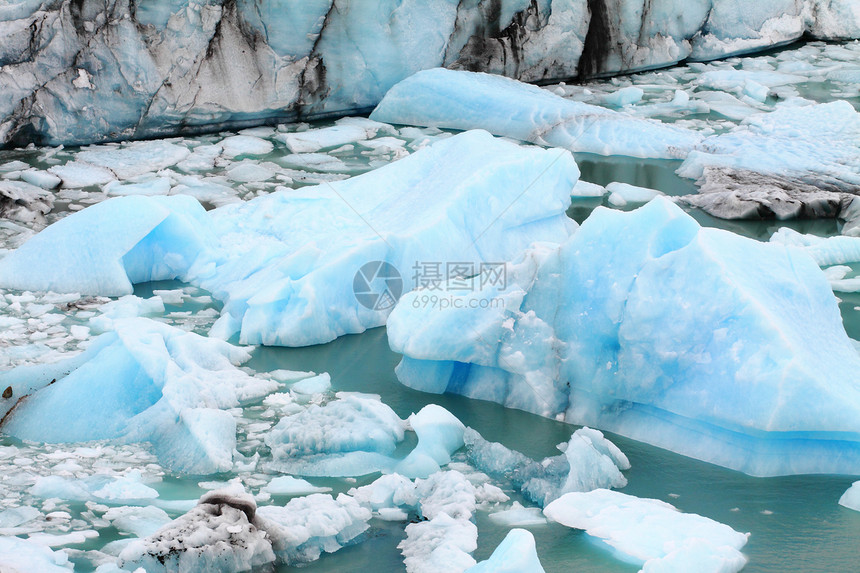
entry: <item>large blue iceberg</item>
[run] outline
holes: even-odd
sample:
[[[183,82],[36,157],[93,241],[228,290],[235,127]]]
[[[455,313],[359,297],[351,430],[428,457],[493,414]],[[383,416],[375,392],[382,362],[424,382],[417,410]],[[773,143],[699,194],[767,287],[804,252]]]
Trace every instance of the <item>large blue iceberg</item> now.
[[[522,147],[476,130],[445,139],[391,164],[351,179],[295,190],[284,190],[207,212],[190,197],[128,197],[109,200],[59,220],[0,261],[0,287],[119,296],[131,292],[132,283],[177,278],[205,288],[226,304],[211,334],[226,339],[237,334],[241,343],[296,346],[327,342],[339,336],[383,325],[397,297],[423,280],[414,269],[429,266],[447,274],[450,264],[476,269],[514,259],[534,241],[563,241],[575,225],[564,213],[580,172],[568,150]]]
[[[426,291],[416,290],[404,296],[388,320],[390,347],[405,355],[396,372],[405,385],[432,392],[453,392],[616,432],[697,458],[759,476],[804,473],[860,473],[860,357],[844,331],[836,300],[815,261],[800,249],[750,240],[721,230],[702,228],[669,200],[658,198],[630,214],[599,208],[564,245],[540,245],[507,268],[508,284],[447,295],[459,298],[459,304],[433,305]]]

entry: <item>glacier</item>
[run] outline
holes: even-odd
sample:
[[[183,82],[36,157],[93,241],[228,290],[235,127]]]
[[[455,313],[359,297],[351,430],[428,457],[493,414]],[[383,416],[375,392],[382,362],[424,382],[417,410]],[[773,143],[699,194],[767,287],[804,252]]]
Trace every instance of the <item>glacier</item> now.
[[[658,500],[639,498],[618,492],[598,489],[587,493],[569,493],[547,506],[544,511],[548,518],[566,526],[584,530],[636,564],[641,565],[643,573],[656,573],[676,571],[689,571],[721,573],[734,573],[746,566],[747,558],[739,551],[746,545],[749,534],[740,533],[726,525],[696,514],[679,512],[674,506]]]
[[[339,336],[383,325],[400,291],[410,291],[417,281],[414,267],[420,263],[446,265],[453,262],[475,268],[512,259],[534,241],[562,241],[576,225],[565,214],[579,171],[569,151],[520,146],[476,130],[441,140],[383,168],[342,181],[296,190],[284,189],[242,203],[230,204],[208,212],[189,196],[121,197],[107,200],[61,219],[0,260],[0,287],[117,296],[131,293],[133,283],[178,278],[208,290],[225,305],[210,334],[226,340],[235,335],[244,344],[299,346],[329,342]],[[368,283],[357,288],[359,271]],[[390,275],[376,277],[382,267]]]
[[[611,431],[756,476],[808,473],[857,473],[860,469],[860,388],[854,376],[860,357],[845,332],[834,296],[815,261],[797,248],[750,240],[721,230],[703,228],[669,200],[659,197],[629,214],[598,207],[565,244],[541,244],[507,267],[507,288],[493,286],[458,295],[461,303],[443,309],[423,302],[421,289],[405,295],[388,319],[390,347],[405,356],[395,371],[402,384],[435,393],[452,392]],[[482,306],[472,301],[501,300],[504,304]],[[678,311],[697,310],[685,319]]]
[[[546,81],[633,71],[669,65],[688,58],[706,60],[773,47],[801,38],[804,34],[821,39],[860,38],[860,9],[853,0],[772,0],[741,9],[734,0],[701,0],[655,6],[639,0],[480,0],[463,4],[449,0],[386,2],[369,5],[353,0],[318,0],[296,3],[213,0],[155,0],[142,5],[124,0],[51,0],[44,2],[15,0],[0,9],[0,93],[0,144],[38,142],[51,145],[147,138],[258,124],[273,119],[291,120],[360,111],[374,107],[393,84],[420,70],[442,66],[505,75],[524,81]]]

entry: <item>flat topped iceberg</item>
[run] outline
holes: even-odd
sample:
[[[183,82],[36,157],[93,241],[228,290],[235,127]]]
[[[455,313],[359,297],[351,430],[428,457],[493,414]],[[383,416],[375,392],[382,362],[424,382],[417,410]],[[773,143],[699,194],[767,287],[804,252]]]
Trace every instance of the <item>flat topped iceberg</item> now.
[[[683,158],[702,138],[693,131],[651,120],[645,120],[604,108],[562,98],[546,90],[503,77],[487,74],[438,68],[419,72],[395,85],[385,96],[370,116],[374,120],[390,123],[466,130],[480,128],[495,134],[548,146],[562,147],[572,151],[649,158]]]
[[[751,240],[720,230],[703,228],[671,202],[659,197],[630,214],[599,208],[563,246],[541,245],[507,268],[508,288],[488,287],[460,295],[461,301],[446,309],[419,305],[422,290],[406,294],[388,320],[390,347],[405,355],[396,372],[402,382],[414,388],[435,392],[453,392],[608,430],[753,475],[860,472],[860,384],[856,379],[860,357],[844,330],[836,301],[825,277],[810,256],[796,248]],[[480,308],[469,301],[500,297],[505,307]]]
[[[548,518],[566,526],[584,530],[590,535],[604,542],[623,556],[643,566],[642,572],[651,573],[681,571],[694,571],[704,573],[731,573],[742,570],[747,560],[739,550],[746,544],[749,534],[740,533],[728,526],[699,515],[679,512],[674,506],[658,500],[639,498],[608,490],[596,490],[588,493],[569,493],[547,506],[544,511]]]
[[[2,400],[3,432],[21,439],[58,443],[113,439],[150,442],[162,465],[175,472],[205,474],[230,470],[236,442],[236,422],[227,409],[261,398],[277,388],[277,383],[250,375],[236,367],[251,358],[246,350],[144,318],[115,319],[112,331],[99,336],[84,353],[58,363],[22,367],[0,374],[0,385],[11,388],[12,398]]]

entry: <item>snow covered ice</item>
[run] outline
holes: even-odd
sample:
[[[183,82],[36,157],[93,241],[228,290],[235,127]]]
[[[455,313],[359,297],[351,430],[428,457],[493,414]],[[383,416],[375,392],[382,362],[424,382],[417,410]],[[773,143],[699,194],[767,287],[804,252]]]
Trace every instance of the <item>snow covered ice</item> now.
[[[754,475],[860,471],[859,413],[860,392],[853,376],[860,359],[846,333],[827,281],[812,258],[798,250],[750,240],[719,230],[702,228],[671,202],[658,198],[630,214],[598,208],[563,246],[541,245],[507,268],[508,288],[491,287],[459,295],[466,299],[502,297],[506,305],[487,309],[466,302],[448,310],[413,304],[423,293],[407,293],[389,319],[388,332],[391,348],[405,355],[396,374],[409,387],[434,392],[454,392],[605,429]],[[695,317],[684,319],[676,309],[697,309]]]

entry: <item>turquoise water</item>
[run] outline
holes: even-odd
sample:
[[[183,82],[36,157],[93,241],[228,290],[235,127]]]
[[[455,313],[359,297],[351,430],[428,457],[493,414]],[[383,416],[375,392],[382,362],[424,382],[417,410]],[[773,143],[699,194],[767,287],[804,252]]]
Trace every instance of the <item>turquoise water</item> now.
[[[796,476],[772,478],[755,478],[607,433],[629,458],[633,467],[625,473],[629,481],[624,493],[664,500],[684,511],[695,512],[752,534],[744,552],[750,559],[746,572],[818,571],[857,571],[860,514],[837,505],[837,500],[856,478],[848,476]],[[571,426],[492,403],[450,395],[430,395],[400,386],[392,370],[400,358],[388,348],[384,327],[360,335],[346,336],[328,344],[302,349],[258,348],[249,366],[262,370],[281,368],[330,372],[335,389],[378,393],[402,418],[429,403],[439,403],[486,437],[538,459],[556,453],[555,445],[570,438]],[[535,534],[539,556],[547,572],[633,572],[639,568],[614,558],[583,533],[553,524],[527,528]],[[380,571],[402,571],[402,560],[395,546],[403,537],[402,525],[378,522],[363,544],[348,548],[308,566],[305,571],[360,571],[372,566]],[[495,524],[479,511],[477,521],[479,529],[477,560],[486,559],[508,530]],[[343,490],[356,484],[341,484]]]

